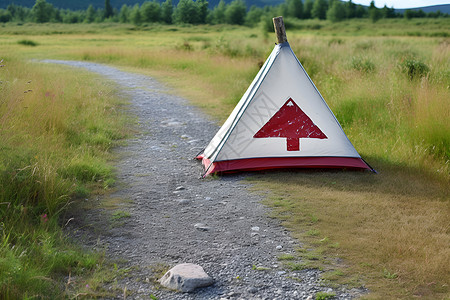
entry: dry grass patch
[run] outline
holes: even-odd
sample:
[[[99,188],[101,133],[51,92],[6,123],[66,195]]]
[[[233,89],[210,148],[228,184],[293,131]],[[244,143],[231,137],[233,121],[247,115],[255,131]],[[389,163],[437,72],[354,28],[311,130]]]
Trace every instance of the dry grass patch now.
[[[367,297],[377,299],[381,297],[406,299],[416,296],[432,299],[442,299],[449,296],[448,277],[450,270],[450,248],[449,196],[446,183],[428,179],[420,174],[407,175],[408,170],[383,168],[379,175],[360,173],[302,171],[293,173],[271,173],[255,177],[251,180],[257,182],[257,189],[269,189],[273,191],[266,202],[275,208],[275,215],[284,220],[284,225],[292,231],[294,236],[309,243],[314,248],[323,250],[321,265],[332,270],[337,267],[338,258],[343,258],[348,266],[343,269],[346,276],[338,276],[340,280],[356,275],[362,275],[372,293]]]

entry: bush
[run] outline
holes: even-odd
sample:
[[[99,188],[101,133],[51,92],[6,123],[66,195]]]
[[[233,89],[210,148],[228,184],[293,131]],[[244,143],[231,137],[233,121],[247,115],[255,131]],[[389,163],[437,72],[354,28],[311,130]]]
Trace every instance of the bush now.
[[[28,46],[33,46],[33,47],[38,45],[39,44],[31,40],[21,40],[17,42],[18,44]]]
[[[418,60],[414,59],[405,59],[400,65],[401,68],[403,72],[407,74],[410,80],[426,76],[429,72],[430,70],[428,66],[424,63]]]

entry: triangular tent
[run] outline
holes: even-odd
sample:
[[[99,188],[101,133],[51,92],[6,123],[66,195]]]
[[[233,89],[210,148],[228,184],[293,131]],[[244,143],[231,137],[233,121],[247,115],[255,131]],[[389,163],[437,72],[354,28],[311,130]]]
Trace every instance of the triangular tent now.
[[[205,176],[211,173],[244,170],[254,170],[278,168],[332,168],[371,169],[361,158],[343,131],[339,123],[291,49],[288,41],[276,45],[269,57],[231,114],[201,155],[196,158],[202,160],[205,170]]]

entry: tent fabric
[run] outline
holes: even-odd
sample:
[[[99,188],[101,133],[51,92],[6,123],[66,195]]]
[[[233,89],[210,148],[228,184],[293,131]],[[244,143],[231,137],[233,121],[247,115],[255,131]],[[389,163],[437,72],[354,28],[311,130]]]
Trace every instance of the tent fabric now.
[[[239,102],[223,125],[213,138],[202,154],[197,158],[202,160],[205,167],[205,175],[216,172],[257,169],[301,167],[318,167],[371,169],[361,158],[343,131],[339,123],[291,49],[287,42],[275,46],[272,52]]]

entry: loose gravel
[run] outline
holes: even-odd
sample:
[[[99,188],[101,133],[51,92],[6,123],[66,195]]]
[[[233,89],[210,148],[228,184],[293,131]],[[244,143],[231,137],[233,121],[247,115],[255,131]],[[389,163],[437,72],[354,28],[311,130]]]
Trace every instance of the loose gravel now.
[[[277,220],[268,216],[269,209],[260,203],[262,196],[249,192],[249,184],[243,181],[247,174],[228,175],[218,178],[200,179],[203,169],[200,163],[193,159],[211,139],[219,127],[197,109],[152,78],[122,71],[112,67],[93,63],[73,61],[46,60],[43,62],[62,64],[82,68],[101,75],[109,80],[119,88],[123,97],[130,99],[129,111],[137,118],[138,133],[127,141],[127,145],[114,149],[121,158],[116,164],[118,180],[117,191],[99,200],[109,203],[115,198],[115,213],[105,222],[105,210],[91,209],[76,217],[69,225],[70,234],[88,247],[105,249],[108,257],[122,262],[120,266],[128,270],[116,283],[106,287],[118,299],[122,299],[125,288],[128,299],[218,299],[314,299],[317,292],[324,292],[337,295],[333,299],[356,299],[366,290],[324,286],[320,278],[320,271],[313,269],[294,271],[284,268],[282,262],[278,260],[279,255],[294,253],[296,248],[302,247],[300,242],[293,239]],[[163,267],[168,268],[184,262],[199,264],[216,281],[212,286],[196,290],[192,293],[178,293],[162,288],[155,283],[157,269]]]

